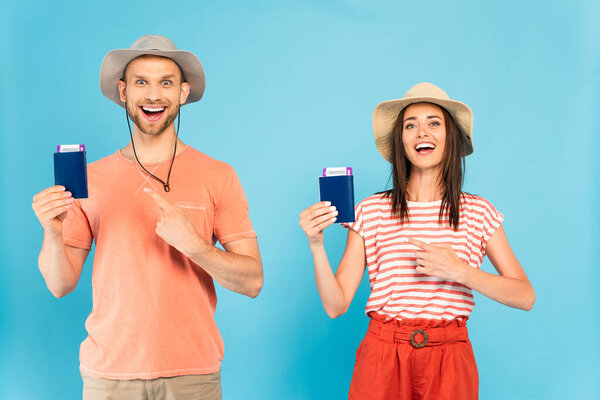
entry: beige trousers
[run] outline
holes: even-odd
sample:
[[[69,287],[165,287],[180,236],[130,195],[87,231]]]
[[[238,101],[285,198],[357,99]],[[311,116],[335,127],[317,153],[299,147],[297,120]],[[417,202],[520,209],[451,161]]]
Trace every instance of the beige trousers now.
[[[113,380],[90,377],[82,373],[83,385],[83,400],[221,400],[221,383],[220,371],[211,374],[201,375],[187,375],[165,378],[161,378],[146,380],[141,379],[131,380]]]

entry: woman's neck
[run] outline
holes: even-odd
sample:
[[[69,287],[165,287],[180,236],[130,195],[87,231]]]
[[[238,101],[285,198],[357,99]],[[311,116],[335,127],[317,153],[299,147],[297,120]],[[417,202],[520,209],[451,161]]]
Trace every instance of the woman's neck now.
[[[407,201],[424,202],[430,202],[440,200],[442,199],[445,191],[442,183],[439,179],[440,170],[418,170],[413,168],[410,175],[407,186]]]

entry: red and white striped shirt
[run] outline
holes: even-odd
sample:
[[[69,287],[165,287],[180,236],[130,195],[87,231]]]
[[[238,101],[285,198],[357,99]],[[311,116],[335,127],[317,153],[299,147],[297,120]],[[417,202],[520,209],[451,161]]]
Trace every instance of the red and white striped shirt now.
[[[356,221],[345,226],[354,230],[364,239],[368,273],[371,289],[371,293],[366,306],[366,314],[375,313],[388,320],[394,318],[399,320],[418,318],[440,320],[444,319],[449,320],[469,316],[475,304],[471,289],[464,285],[455,282],[443,280],[416,272],[415,246],[406,242],[410,237],[427,243],[450,244],[462,262],[474,268],[480,268],[485,252],[487,242],[503,220],[503,215],[496,210],[493,205],[481,197],[464,193],[461,195],[460,208],[459,228],[456,232],[450,227],[447,211],[440,225],[439,218],[441,200],[432,202],[408,202],[409,221],[399,222],[398,217],[392,217],[392,205],[391,198],[377,193],[361,201],[355,208]]]

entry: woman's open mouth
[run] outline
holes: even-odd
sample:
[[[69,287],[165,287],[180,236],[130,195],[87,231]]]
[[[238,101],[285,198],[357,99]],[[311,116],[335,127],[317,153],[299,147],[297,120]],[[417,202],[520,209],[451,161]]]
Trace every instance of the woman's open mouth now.
[[[419,155],[423,156],[427,156],[431,154],[435,149],[436,148],[435,144],[434,144],[430,142],[422,142],[424,143],[420,143],[415,146],[415,149]]]
[[[140,106],[140,108],[145,119],[150,122],[155,122],[161,119],[165,111],[166,107],[162,106]]]

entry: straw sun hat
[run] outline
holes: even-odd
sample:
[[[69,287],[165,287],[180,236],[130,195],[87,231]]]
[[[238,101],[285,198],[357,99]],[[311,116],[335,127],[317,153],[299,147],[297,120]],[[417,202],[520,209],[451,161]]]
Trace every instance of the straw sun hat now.
[[[100,78],[100,87],[103,94],[112,101],[125,108],[125,103],[120,100],[118,88],[118,81],[123,78],[124,68],[134,59],[143,55],[154,55],[168,58],[174,61],[182,71],[184,78],[190,85],[190,93],[184,105],[200,100],[203,94],[205,86],[205,78],[202,65],[199,60],[193,53],[182,50],[178,50],[174,43],[168,38],[158,35],[144,35],[134,42],[129,49],[119,49],[111,51],[104,57],[101,67]]]
[[[465,103],[450,99],[446,92],[431,83],[424,82],[413,86],[401,99],[390,100],[379,103],[374,110],[373,119],[373,126],[376,145],[379,151],[387,161],[392,162],[393,131],[399,114],[404,108],[411,104],[422,102],[432,103],[440,106],[447,110],[451,115],[456,123],[464,139],[464,144],[462,156],[467,156],[473,152],[472,134],[473,116],[471,109]]]

